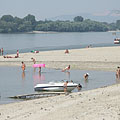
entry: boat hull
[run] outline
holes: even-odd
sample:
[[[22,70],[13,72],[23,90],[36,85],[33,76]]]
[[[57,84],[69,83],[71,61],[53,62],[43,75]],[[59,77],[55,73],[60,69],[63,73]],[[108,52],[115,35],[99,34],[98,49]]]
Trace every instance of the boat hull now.
[[[114,38],[114,44],[120,44],[120,38],[116,38],[115,40]]]
[[[54,85],[48,84],[37,84],[34,88],[35,91],[50,91],[59,92],[63,92],[64,90],[64,83],[60,84],[52,84]],[[67,91],[70,92],[77,87],[78,84],[74,83],[70,83],[72,84],[68,84],[67,87]]]

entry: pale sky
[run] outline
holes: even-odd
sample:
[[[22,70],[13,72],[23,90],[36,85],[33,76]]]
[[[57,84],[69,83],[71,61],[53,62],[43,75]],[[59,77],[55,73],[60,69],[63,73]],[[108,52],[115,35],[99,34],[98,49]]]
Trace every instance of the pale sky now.
[[[101,12],[109,10],[120,10],[120,0],[0,0],[0,18],[3,15],[7,15],[9,14],[13,16],[16,16],[22,18],[29,14],[35,15],[36,19],[38,20],[42,20],[42,19],[54,17],[62,15],[72,15],[80,13],[92,13]]]

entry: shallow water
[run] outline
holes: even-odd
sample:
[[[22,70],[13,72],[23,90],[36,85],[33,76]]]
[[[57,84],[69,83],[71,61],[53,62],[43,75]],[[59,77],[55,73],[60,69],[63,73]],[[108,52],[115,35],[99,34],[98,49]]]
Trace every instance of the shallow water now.
[[[105,86],[110,85],[117,83],[119,83],[119,81],[116,81],[115,76],[115,72],[111,72],[95,71],[76,70],[71,70],[68,72],[61,72],[61,70],[59,70],[43,68],[42,71],[41,76],[39,73],[37,68],[35,72],[34,73],[34,69],[31,67],[27,67],[27,68],[24,75],[20,67],[0,67],[0,93],[1,97],[0,100],[0,104],[5,104],[7,103],[19,101],[20,100],[12,99],[8,98],[8,97],[17,95],[34,93],[34,86],[39,83],[58,82],[59,82],[62,80],[72,80],[77,83],[81,83],[83,87],[81,91],[86,90],[93,89]],[[86,73],[87,71],[90,75],[88,80],[86,82],[83,78],[84,73]],[[72,92],[77,92],[77,89],[76,89]]]

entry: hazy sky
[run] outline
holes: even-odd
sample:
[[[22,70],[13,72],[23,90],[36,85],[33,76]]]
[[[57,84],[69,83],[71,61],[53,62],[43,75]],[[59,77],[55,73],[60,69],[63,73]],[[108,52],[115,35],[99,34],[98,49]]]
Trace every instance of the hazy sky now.
[[[49,18],[62,15],[71,15],[79,13],[92,13],[101,12],[109,10],[120,10],[120,0],[0,0],[0,18],[3,15],[8,15],[8,14],[22,18],[29,14],[35,15],[36,19],[38,20],[42,19]]]

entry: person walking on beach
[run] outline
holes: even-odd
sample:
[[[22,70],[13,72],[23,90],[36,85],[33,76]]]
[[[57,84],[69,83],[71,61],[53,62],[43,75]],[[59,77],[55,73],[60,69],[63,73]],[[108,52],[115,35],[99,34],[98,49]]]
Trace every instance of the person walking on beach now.
[[[116,72],[116,78],[119,79],[120,79],[120,67],[118,65]]]
[[[3,47],[1,50],[2,56],[3,54]]]
[[[31,58],[34,64],[36,64],[36,60],[33,58]]]
[[[25,70],[26,66],[22,60],[21,64],[22,63],[21,69],[22,67],[23,73]]]
[[[36,60],[32,57],[31,59],[33,62],[33,64],[36,64]],[[34,73],[36,70],[36,68],[34,68]]]
[[[19,57],[19,50],[17,50],[17,57]]]

